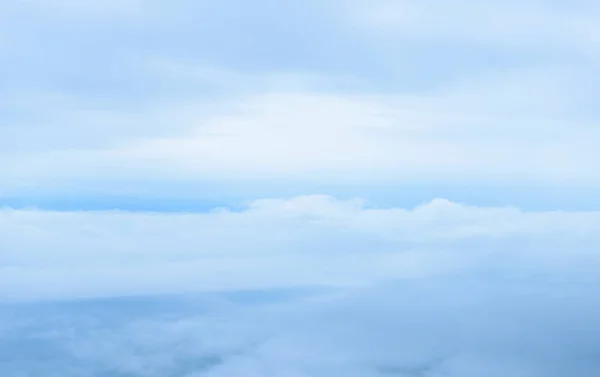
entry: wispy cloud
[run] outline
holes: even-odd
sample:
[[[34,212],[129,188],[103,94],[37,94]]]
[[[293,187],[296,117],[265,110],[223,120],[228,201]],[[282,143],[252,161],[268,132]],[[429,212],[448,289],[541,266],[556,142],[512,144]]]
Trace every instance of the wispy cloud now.
[[[122,113],[90,109],[70,112],[80,122],[74,132],[68,132],[71,126],[63,115],[47,117],[42,125],[22,129],[9,127],[3,131],[15,135],[39,131],[38,147],[22,145],[26,155],[15,153],[7,146],[8,159],[4,167],[5,188],[10,187],[11,179],[20,190],[18,176],[25,176],[34,184],[50,184],[47,175],[57,172],[53,179],[76,181],[89,176],[102,177],[109,181],[125,175],[132,177],[185,177],[189,179],[241,179],[278,180],[290,175],[306,180],[324,179],[330,181],[415,181],[435,177],[439,180],[490,179],[496,181],[599,181],[595,164],[597,131],[588,119],[575,120],[569,115],[578,108],[570,98],[574,89],[564,84],[565,74],[559,70],[543,70],[482,79],[427,95],[372,95],[287,91],[245,94],[233,100],[211,101],[199,100],[157,107],[149,111]]]
[[[563,49],[567,45],[593,45],[595,5],[581,2],[568,7],[546,2],[467,3],[450,7],[420,2],[314,2],[286,7],[265,0],[249,6],[237,1],[211,5],[181,1],[167,4],[143,1],[81,5],[70,2],[7,3],[12,18],[24,21],[5,24],[5,34],[17,43],[4,52],[8,83],[0,93],[7,114],[2,117],[0,169],[5,196],[38,186],[54,190],[91,175],[107,184],[123,176],[158,179],[222,179],[255,177],[265,181],[280,181],[290,175],[309,180],[343,181],[347,176],[363,182],[386,179],[455,181],[492,180],[509,182],[546,181],[596,184],[597,112],[589,99],[598,95],[593,79],[595,57]],[[35,17],[34,28],[23,29],[27,17]],[[364,28],[380,30],[376,36]]]

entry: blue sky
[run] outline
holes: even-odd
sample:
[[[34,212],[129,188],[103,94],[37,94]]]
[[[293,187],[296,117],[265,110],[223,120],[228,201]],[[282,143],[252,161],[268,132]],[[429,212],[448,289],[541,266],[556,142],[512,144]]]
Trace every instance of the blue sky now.
[[[433,2],[397,1],[339,1],[284,3],[274,1],[172,2],[133,1],[77,3],[69,1],[3,2],[0,52],[3,75],[1,125],[2,171],[0,196],[6,205],[58,207],[72,199],[67,206],[124,207],[129,197],[148,196],[162,203],[182,197],[231,205],[253,198],[308,193],[342,196],[345,192],[387,205],[416,205],[434,197],[473,198],[474,204],[514,204],[528,208],[581,208],[580,198],[591,199],[599,178],[595,164],[598,141],[595,74],[598,30],[593,2],[560,3],[547,1],[465,2],[450,6]],[[403,201],[402,196],[415,197],[423,186],[432,196]],[[541,197],[535,193],[549,189],[558,194]],[[382,191],[402,191],[404,195],[384,195]],[[489,189],[490,184],[506,190]]]
[[[599,98],[600,6],[595,1],[505,0],[445,2],[429,0],[213,1],[170,0],[0,0],[0,371],[3,376],[126,377],[386,377],[594,377],[598,376],[599,323],[600,209],[597,194],[600,184],[600,113],[594,99]]]

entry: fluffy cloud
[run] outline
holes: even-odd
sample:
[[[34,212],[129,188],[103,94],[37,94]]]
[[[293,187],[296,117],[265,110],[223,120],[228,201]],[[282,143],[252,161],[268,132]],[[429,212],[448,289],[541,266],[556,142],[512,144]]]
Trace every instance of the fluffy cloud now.
[[[258,200],[239,213],[223,210],[202,214],[179,214],[108,212],[58,212],[5,209],[1,214],[0,292],[5,299],[72,297],[141,293],[285,287],[308,285],[345,286],[397,279],[454,274],[469,271],[480,273],[519,275],[537,271],[567,277],[577,274],[585,278],[598,266],[598,258],[595,252],[600,216],[597,212],[525,212],[512,208],[478,208],[437,200],[411,210],[398,208],[382,209],[368,208],[355,201],[344,202],[320,195],[286,200]]]
[[[418,376],[431,377],[524,376],[539,377],[595,376],[600,366],[597,359],[600,306],[593,298],[600,285],[597,277],[600,212],[527,212],[514,208],[474,207],[438,199],[414,208],[368,208],[360,200],[342,201],[326,196],[310,196],[287,199],[257,199],[241,211],[217,210],[207,213],[54,212],[4,209],[0,214],[0,293],[3,299],[0,312],[0,367],[8,377],[46,372],[50,376],[92,376],[105,374],[129,376],[332,376]],[[93,296],[125,296],[99,299]]]

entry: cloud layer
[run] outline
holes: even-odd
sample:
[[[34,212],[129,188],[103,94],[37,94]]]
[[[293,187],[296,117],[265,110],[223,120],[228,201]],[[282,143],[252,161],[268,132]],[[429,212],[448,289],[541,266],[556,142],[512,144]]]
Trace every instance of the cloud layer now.
[[[287,200],[269,199],[255,201],[242,211],[218,210],[207,213],[63,212],[6,209],[1,212],[0,293],[5,299],[78,297],[123,294],[288,287],[304,285],[362,285],[397,279],[467,273],[516,276],[538,273],[578,279],[592,275],[599,261],[595,248],[599,240],[600,214],[596,212],[525,212],[515,208],[471,207],[439,199],[413,209],[365,207],[360,201],[342,201],[326,196],[306,196]]]
[[[4,209],[0,216],[1,253],[0,282],[0,367],[8,377],[44,373],[49,376],[242,376],[313,377],[339,375],[362,377],[403,376],[441,377],[516,376],[539,377],[595,376],[600,368],[597,358],[600,304],[594,297],[600,286],[598,277],[600,212],[528,212],[513,208],[474,207],[438,199],[414,208],[368,208],[360,200],[342,201],[324,195],[291,198],[256,200],[240,211],[218,210],[207,213],[173,214],[113,212],[58,212]]]

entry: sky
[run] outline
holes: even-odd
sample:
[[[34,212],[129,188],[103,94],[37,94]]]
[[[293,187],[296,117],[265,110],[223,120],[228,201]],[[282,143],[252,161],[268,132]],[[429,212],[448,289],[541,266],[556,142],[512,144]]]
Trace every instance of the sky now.
[[[600,5],[592,0],[504,0],[443,2],[428,0],[211,1],[199,0],[0,0],[0,371],[3,376],[120,377],[385,377],[596,377],[599,371],[600,303],[597,299],[600,237],[600,168],[600,112],[593,99],[599,97]]]
[[[376,0],[283,2],[275,1],[155,1],[141,0],[76,2],[67,0],[4,0],[0,6],[1,127],[0,132],[0,197],[6,206],[57,209],[153,209],[151,202],[174,203],[171,209],[208,208],[218,204],[230,206],[248,199],[316,194],[365,198],[379,205],[415,206],[436,197],[485,205],[517,205],[531,209],[584,209],[592,203],[600,178],[596,165],[598,141],[596,95],[599,28],[596,22],[598,7],[593,1],[463,1],[451,6],[429,1]]]

